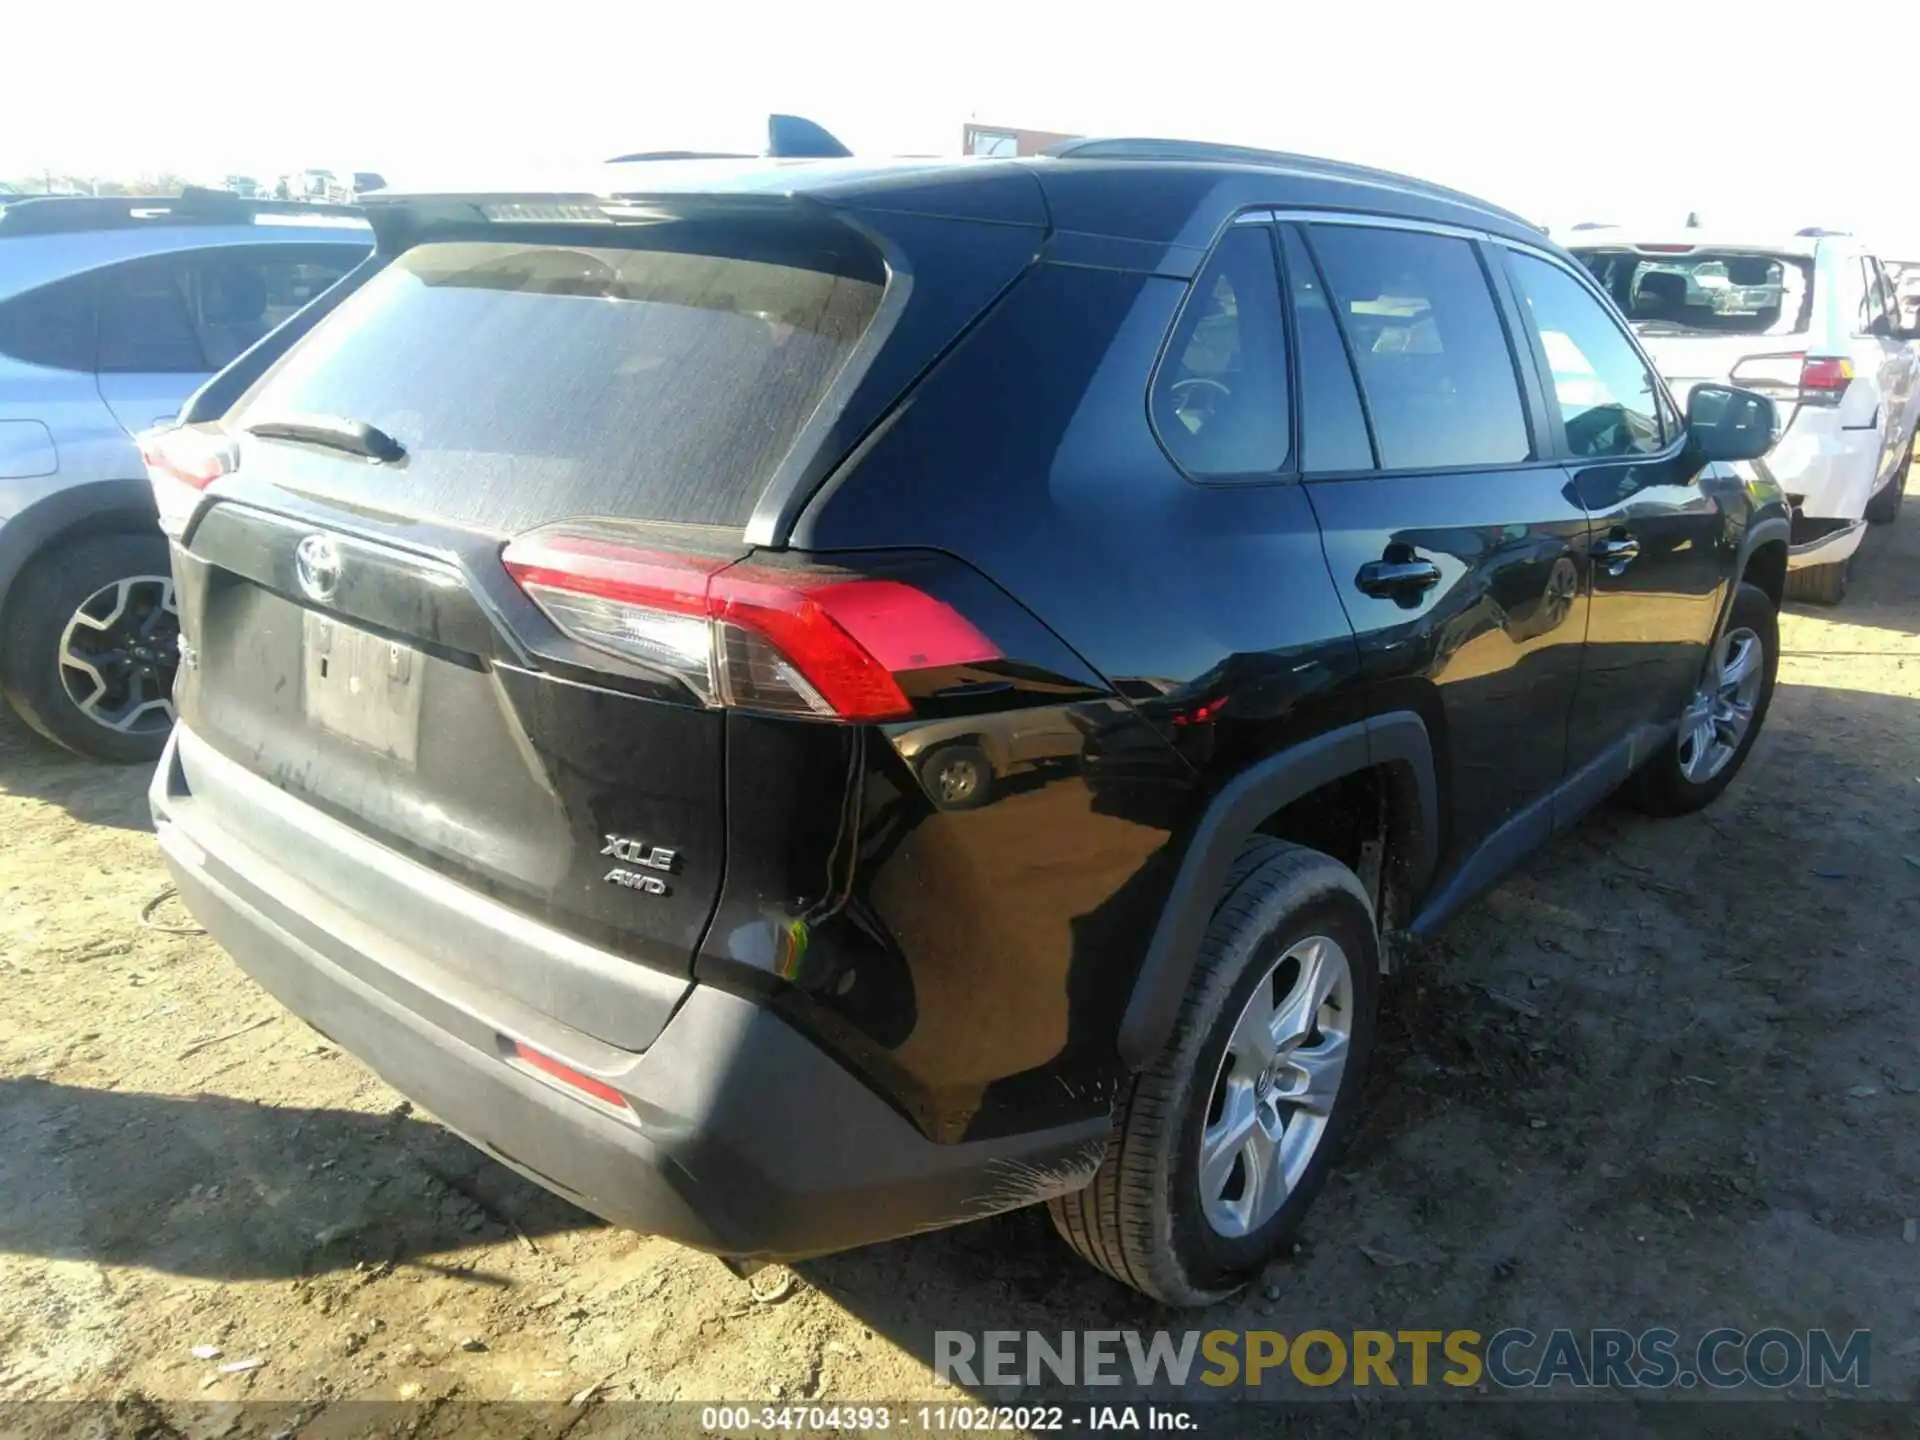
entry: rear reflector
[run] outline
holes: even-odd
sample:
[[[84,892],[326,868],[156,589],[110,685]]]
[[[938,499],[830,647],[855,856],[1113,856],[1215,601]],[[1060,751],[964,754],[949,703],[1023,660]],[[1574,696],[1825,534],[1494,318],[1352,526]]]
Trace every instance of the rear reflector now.
[[[634,548],[572,531],[540,532],[511,542],[502,554],[505,568],[558,628],[580,642],[673,674],[709,706],[729,706],[840,720],[875,721],[908,717],[913,710],[895,676],[917,670],[971,664],[1001,657],[997,648],[949,605],[902,581],[687,557]]]
[[[577,1091],[602,1103],[624,1110],[631,1110],[627,1100],[621,1093],[603,1082],[581,1073],[555,1059],[520,1042],[515,1041],[510,1043],[513,1058]]]
[[[137,440],[154,490],[162,531],[178,539],[199,502],[199,493],[221,476],[232,472],[238,464],[237,451],[230,438],[189,427],[145,431]]]

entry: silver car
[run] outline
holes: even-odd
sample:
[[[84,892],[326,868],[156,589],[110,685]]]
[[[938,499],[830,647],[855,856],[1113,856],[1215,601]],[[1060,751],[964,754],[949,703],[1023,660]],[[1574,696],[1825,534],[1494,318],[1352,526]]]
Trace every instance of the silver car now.
[[[157,759],[170,726],[178,625],[168,561],[136,435],[173,417],[192,392],[366,257],[372,233],[353,211],[332,207],[253,201],[216,191],[190,191],[178,197],[13,199],[0,208],[0,690],[14,710],[39,733],[81,754],[125,763]]]

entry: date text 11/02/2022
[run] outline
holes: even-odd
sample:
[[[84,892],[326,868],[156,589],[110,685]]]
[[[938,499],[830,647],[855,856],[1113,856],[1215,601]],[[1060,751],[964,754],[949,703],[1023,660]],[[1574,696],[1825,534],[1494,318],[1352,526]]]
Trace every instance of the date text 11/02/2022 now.
[[[754,1433],[780,1430],[834,1432],[846,1429],[868,1433],[895,1429],[937,1432],[997,1432],[1027,1434],[1082,1430],[1092,1432],[1134,1430],[1164,1432],[1191,1432],[1200,1428],[1194,1414],[1184,1408],[1142,1405],[1056,1405],[1006,1406],[947,1404],[900,1407],[832,1404],[819,1406],[707,1406],[701,1412],[701,1430],[711,1433]]]

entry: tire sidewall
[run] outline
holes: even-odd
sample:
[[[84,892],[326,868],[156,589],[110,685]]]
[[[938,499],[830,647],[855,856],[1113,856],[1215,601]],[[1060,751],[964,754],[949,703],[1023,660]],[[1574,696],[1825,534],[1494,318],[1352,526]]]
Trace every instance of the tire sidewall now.
[[[1331,882],[1303,901],[1261,913],[1238,943],[1237,974],[1217,1002],[1191,1055],[1182,1057],[1187,1080],[1172,1150],[1167,1192],[1167,1217],[1175,1253],[1187,1258],[1187,1268],[1198,1290],[1231,1290],[1272,1259],[1279,1245],[1296,1229],[1325,1181],[1358,1116],[1360,1093],[1377,1025],[1380,974],[1379,945],[1371,914],[1358,895]],[[1323,934],[1342,946],[1352,972],[1354,1012],[1348,1057],[1326,1130],[1301,1179],[1271,1218],[1244,1238],[1218,1235],[1204,1215],[1198,1185],[1199,1152],[1214,1083],[1235,1024],[1255,986],[1264,981],[1279,956],[1300,940]]]
[[[1762,688],[1756,699],[1753,718],[1738,748],[1718,773],[1703,783],[1690,780],[1680,766],[1679,753],[1685,735],[1677,735],[1668,749],[1665,763],[1670,769],[1670,782],[1692,803],[1705,804],[1725,790],[1739,774],[1764,725],[1774,691],[1779,659],[1777,611],[1764,591],[1744,582],[1739,588],[1726,625],[1726,633],[1742,627],[1753,630],[1764,647]],[[1713,658],[1718,656],[1717,639]]]
[[[991,798],[996,777],[994,769],[983,750],[979,746],[966,742],[955,742],[943,745],[929,753],[920,763],[918,768],[922,784],[929,798],[937,809],[954,812],[980,808]],[[938,775],[942,766],[955,759],[964,759],[974,766],[977,778],[975,790],[963,799],[945,803],[938,794]]]
[[[0,689],[15,712],[43,737],[84,756],[116,763],[151,763],[161,753],[167,737],[166,729],[134,733],[114,732],[86,717],[68,696],[60,674],[60,640],[75,610],[100,588],[131,575],[168,575],[170,555],[163,537],[125,534],[89,537],[39,556],[21,576],[9,598],[4,635],[0,635]]]

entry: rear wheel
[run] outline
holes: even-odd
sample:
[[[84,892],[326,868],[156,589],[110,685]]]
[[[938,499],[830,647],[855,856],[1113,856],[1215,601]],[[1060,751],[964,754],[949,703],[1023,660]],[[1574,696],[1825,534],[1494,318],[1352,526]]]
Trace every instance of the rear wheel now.
[[[1893,523],[1897,519],[1904,496],[1904,490],[1911,470],[1912,454],[1909,449],[1898,469],[1887,485],[1871,499],[1865,510],[1865,517],[1871,524],[1882,525]]]
[[[0,686],[13,709],[40,734],[80,754],[119,763],[150,763],[158,757],[173,723],[172,687],[178,660],[179,624],[166,542],[158,536],[108,535],[77,541],[38,558],[22,576],[11,597],[0,642]]]
[[[1213,916],[1171,1036],[1116,1111],[1113,1140],[1091,1185],[1048,1204],[1055,1226],[1073,1248],[1104,1272],[1168,1304],[1194,1305],[1216,1300],[1250,1280],[1289,1243],[1353,1126],[1378,1006],[1380,952],[1371,906],[1356,875],[1323,853],[1263,838]]]
[[[1632,778],[1624,793],[1629,802],[1650,813],[1674,816],[1700,809],[1719,796],[1742,767],[1764,723],[1773,692],[1778,656],[1776,611],[1765,591],[1743,582],[1703,683],[1681,719],[1677,738]]]
[[[942,810],[961,810],[976,808],[987,803],[993,792],[994,770],[984,752],[970,744],[954,744],[937,749],[923,760],[920,767],[921,778],[930,796]]]
[[[1848,590],[1852,560],[1850,556],[1846,561],[1823,565],[1805,567],[1787,572],[1785,599],[1825,605],[1837,605],[1843,600]]]

